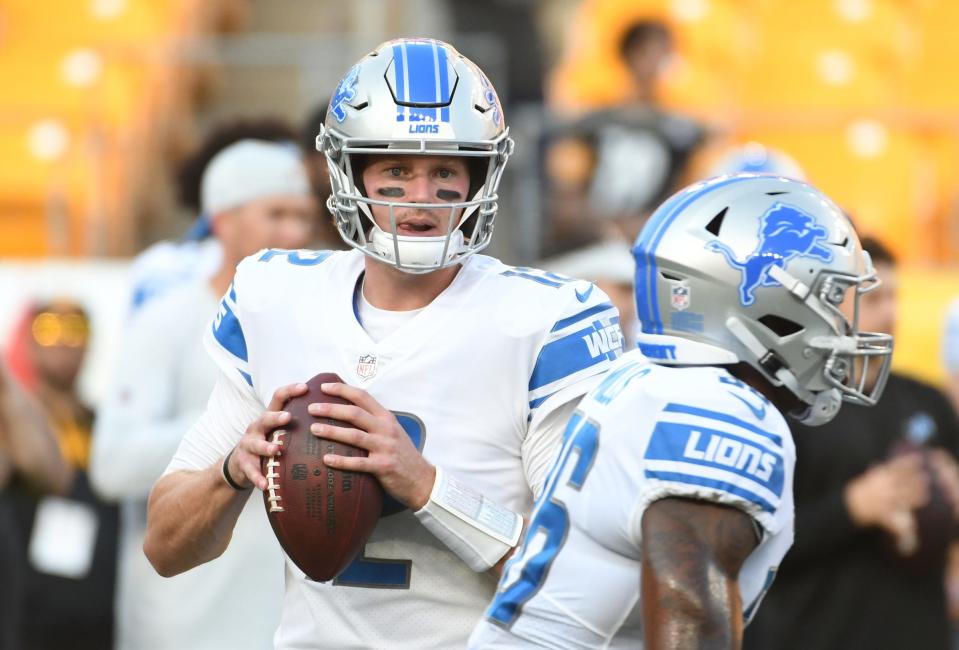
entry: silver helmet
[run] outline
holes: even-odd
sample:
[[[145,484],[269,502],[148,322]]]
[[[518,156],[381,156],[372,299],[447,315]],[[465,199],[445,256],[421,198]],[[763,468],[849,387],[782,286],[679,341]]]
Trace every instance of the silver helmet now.
[[[498,200],[497,189],[506,163],[513,146],[498,98],[489,80],[477,66],[445,42],[427,39],[400,39],[384,43],[358,62],[339,84],[331,100],[325,123],[317,138],[317,149],[325,154],[329,167],[332,193],[327,203],[343,241],[376,259],[410,273],[424,273],[455,264],[490,244]],[[364,195],[356,157],[383,153],[397,154],[434,154],[466,157],[470,167],[471,185],[468,197],[464,201],[420,204],[377,200]],[[414,237],[398,235],[394,208],[448,209],[451,216],[446,236]],[[391,233],[377,226],[370,211],[373,205],[389,206]]]
[[[879,285],[868,254],[864,252],[847,216],[819,191],[802,181],[764,175],[742,174],[711,179],[685,188],[658,208],[639,235],[633,250],[636,266],[635,298],[642,332],[636,337],[641,351],[656,362],[679,365],[722,365],[746,362],[757,370],[774,386],[784,386],[809,407],[794,416],[808,424],[822,424],[834,417],[843,401],[871,405],[879,398],[888,375],[892,349],[892,335],[858,331],[859,295]],[[866,391],[866,372],[871,362],[880,364],[875,384]],[[839,308],[846,299],[851,299],[851,321]]]

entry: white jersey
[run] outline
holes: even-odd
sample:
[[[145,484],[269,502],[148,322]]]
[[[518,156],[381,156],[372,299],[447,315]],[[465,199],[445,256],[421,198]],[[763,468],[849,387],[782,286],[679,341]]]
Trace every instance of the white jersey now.
[[[734,506],[752,516],[762,533],[762,540],[746,560],[738,578],[747,623],[793,541],[793,477],[795,450],[785,419],[764,397],[719,367],[671,368],[647,363],[637,350],[622,357],[599,385],[583,399],[565,432],[563,445],[535,507],[524,543],[507,565],[495,597],[470,640],[470,648],[636,648],[642,645],[639,611],[641,563],[641,521],[648,504],[665,497],[686,497]]]
[[[279,386],[306,380],[320,372],[335,372],[347,383],[364,388],[384,406],[393,410],[426,459],[501,505],[523,514],[531,509],[536,484],[541,484],[560,439],[561,427],[553,440],[535,433],[550,414],[586,393],[619,355],[621,346],[617,312],[602,292],[590,284],[531,269],[509,267],[492,258],[476,255],[467,260],[447,290],[397,330],[375,343],[359,323],[354,301],[365,258],[361,252],[268,251],[250,257],[238,266],[235,280],[208,335],[208,347],[221,369],[248,399],[265,406]],[[420,524],[412,513],[393,502],[373,533],[362,555],[332,583],[313,583],[288,559],[284,613],[275,644],[282,648],[461,648],[495,590],[495,581],[489,574],[473,572]],[[169,469],[205,467],[228,451],[244,432],[240,425],[220,435],[198,425],[188,434]]]

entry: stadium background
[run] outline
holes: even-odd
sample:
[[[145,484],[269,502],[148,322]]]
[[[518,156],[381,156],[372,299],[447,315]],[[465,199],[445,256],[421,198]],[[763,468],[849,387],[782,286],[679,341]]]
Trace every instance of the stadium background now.
[[[101,392],[114,338],[124,319],[126,262],[147,244],[185,231],[193,215],[178,212],[172,192],[171,171],[209,126],[232,116],[275,114],[298,123],[332,90],[342,70],[377,43],[394,36],[427,35],[448,39],[487,71],[505,99],[517,146],[493,251],[511,263],[533,263],[538,256],[537,236],[544,206],[537,141],[549,121],[624,100],[633,90],[617,52],[618,40],[627,24],[641,17],[659,17],[673,26],[678,48],[662,93],[666,105],[708,123],[731,142],[759,141],[787,152],[805,169],[808,177],[854,216],[861,231],[880,237],[902,260],[902,306],[894,364],[901,370],[939,383],[944,378],[939,347],[945,305],[959,290],[959,85],[953,78],[959,54],[959,3],[949,0],[637,0],[464,1],[418,0],[323,2],[315,0],[1,0],[0,7],[0,320],[1,342],[24,301],[37,295],[67,294],[84,300],[93,311],[95,336],[85,386],[94,401]],[[538,63],[542,78],[529,80],[529,69],[516,61]]]

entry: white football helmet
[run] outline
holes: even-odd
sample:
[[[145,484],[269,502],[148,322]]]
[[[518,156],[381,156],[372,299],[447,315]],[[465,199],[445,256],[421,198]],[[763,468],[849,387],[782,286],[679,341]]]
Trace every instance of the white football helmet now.
[[[658,363],[681,365],[725,365],[745,362],[757,369],[773,386],[784,386],[809,407],[795,417],[808,424],[823,424],[836,415],[842,401],[873,405],[883,390],[891,361],[892,335],[858,331],[859,295],[879,285],[870,260],[845,214],[818,190],[800,181],[765,175],[744,174],[714,178],[691,186],[673,196],[654,213],[639,236],[633,250],[636,266],[635,298],[642,331],[636,339],[642,352]],[[876,382],[867,394],[865,387],[868,364],[880,363]],[[840,310],[850,288],[854,317],[849,321]]]
[[[445,42],[427,39],[400,39],[384,43],[358,62],[339,84],[329,106],[326,121],[317,138],[317,149],[325,154],[330,172],[332,193],[327,204],[344,242],[376,259],[410,273],[425,273],[460,262],[489,245],[497,209],[497,188],[513,146],[496,93],[483,71]],[[434,154],[467,157],[472,184],[466,201],[419,204],[372,199],[364,194],[356,157],[387,153],[394,154]],[[411,207],[450,210],[450,228],[444,237],[414,237],[397,235],[394,208]],[[371,205],[389,206],[391,233],[379,228],[372,218]]]

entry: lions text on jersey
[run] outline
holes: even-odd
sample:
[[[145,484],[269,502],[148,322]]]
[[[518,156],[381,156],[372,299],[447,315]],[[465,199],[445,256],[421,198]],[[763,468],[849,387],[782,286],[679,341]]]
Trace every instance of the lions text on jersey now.
[[[470,648],[515,648],[535,646],[553,648],[639,647],[642,643],[637,604],[640,596],[641,520],[647,505],[663,497],[685,497],[730,505],[750,514],[762,532],[762,540],[745,562],[738,578],[747,622],[772,580],[780,561],[792,543],[794,445],[783,417],[763,396],[719,367],[667,367],[648,364],[637,350],[622,357],[602,381],[583,400],[566,429],[563,446],[535,506],[524,543],[508,563],[496,595],[471,639]]]
[[[504,507],[526,514],[559,443],[561,425],[554,437],[544,435],[540,426],[558,407],[567,407],[593,387],[621,352],[618,315],[606,296],[591,284],[532,269],[509,267],[489,257],[476,255],[467,260],[451,285],[426,307],[386,337],[374,342],[358,321],[353,302],[365,262],[362,252],[265,251],[243,261],[208,333],[207,346],[234,389],[266,405],[277,387],[305,380],[319,372],[337,372],[347,383],[364,388],[385,407],[392,410],[428,460]],[[283,618],[276,640],[278,647],[461,648],[496,587],[489,575],[475,573],[421,525],[412,513],[395,504],[381,520],[361,556],[332,583],[310,582],[289,560]],[[195,431],[188,435],[175,463],[202,468],[230,449],[244,432],[238,428],[214,443],[195,444]],[[203,459],[188,456],[200,447],[210,448]]]

